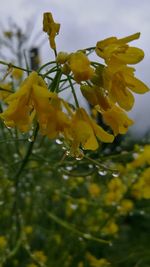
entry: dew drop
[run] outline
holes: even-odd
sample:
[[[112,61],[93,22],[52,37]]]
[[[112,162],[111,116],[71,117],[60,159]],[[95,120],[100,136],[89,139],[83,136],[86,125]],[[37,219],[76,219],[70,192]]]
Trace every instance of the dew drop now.
[[[33,142],[34,140],[34,136],[30,136],[28,139],[29,142]]]
[[[74,168],[72,166],[66,166],[66,170],[70,171]]]
[[[79,161],[83,159],[84,155],[84,153],[80,150],[78,154],[77,154],[75,158],[77,158],[75,159]]]
[[[94,167],[92,166],[94,165],[90,164],[87,166],[91,169]]]
[[[63,144],[63,143],[60,139],[56,139],[56,141],[55,142],[59,145]]]
[[[133,153],[133,157],[135,160],[138,156],[138,153]]]
[[[98,173],[100,176],[104,176],[107,175],[107,171],[105,170],[99,170]]]
[[[1,207],[4,203],[4,201],[0,201],[0,205]]]
[[[39,192],[41,191],[41,187],[40,186],[36,186],[35,189],[38,193]]]
[[[141,215],[144,215],[145,213],[144,209],[143,211],[142,209],[140,212]]]
[[[69,178],[69,176],[68,175],[64,175],[61,177],[65,180],[68,180]]]
[[[84,236],[84,238],[91,239],[91,234],[86,233],[82,236]]]
[[[71,204],[71,208],[74,210],[76,210],[78,207],[79,206],[75,204]]]
[[[113,177],[118,177],[119,176],[119,172],[118,171],[114,171],[112,174]]]

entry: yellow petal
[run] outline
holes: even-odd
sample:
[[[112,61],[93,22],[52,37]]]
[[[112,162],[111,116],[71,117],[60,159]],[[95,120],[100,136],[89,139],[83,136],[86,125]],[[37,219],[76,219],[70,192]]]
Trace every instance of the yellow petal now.
[[[125,79],[126,82],[128,87],[134,92],[139,94],[143,94],[149,91],[150,91],[150,89],[141,81],[133,76],[129,75],[125,75],[124,79]]]
[[[117,53],[116,52],[115,57],[118,59],[122,62],[126,64],[136,64],[141,61],[144,57],[144,53],[143,50],[135,47],[129,47],[127,48],[125,53]]]
[[[120,87],[119,89],[119,86],[113,86],[112,90],[112,94],[114,94],[116,102],[120,105],[119,106],[128,111],[132,109],[134,102],[134,97],[131,92],[127,89],[125,88],[127,87]],[[121,86],[121,83],[120,84]]]
[[[120,43],[127,43],[137,39],[139,39],[140,35],[140,32],[138,32],[136,33],[120,39],[118,39],[119,44]]]
[[[103,128],[98,125],[93,121],[93,125],[94,131],[98,139],[103,142],[110,143],[114,141],[114,137],[113,135],[106,132]]]

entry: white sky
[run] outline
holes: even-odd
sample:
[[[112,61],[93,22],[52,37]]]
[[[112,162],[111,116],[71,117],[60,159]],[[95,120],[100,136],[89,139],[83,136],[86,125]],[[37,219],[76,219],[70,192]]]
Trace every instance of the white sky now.
[[[57,39],[58,50],[71,51],[90,46],[94,46],[98,40],[100,40],[110,36],[122,37],[137,32],[141,31],[141,38],[133,44],[141,48],[145,51],[145,58],[136,68],[136,76],[141,79],[150,86],[150,0],[70,0],[1,0],[0,9],[0,21],[5,25],[6,18],[11,17],[20,25],[24,26],[24,22],[32,18],[33,18],[35,31],[37,34],[42,28],[42,16],[43,12],[52,12],[55,20],[61,24],[61,28],[60,33]],[[150,127],[149,114],[150,116],[150,93],[143,95],[136,95],[136,102],[133,110],[130,115],[134,119],[136,120],[135,129],[142,131]],[[47,42],[43,47],[42,54],[45,61],[47,61],[51,56]]]

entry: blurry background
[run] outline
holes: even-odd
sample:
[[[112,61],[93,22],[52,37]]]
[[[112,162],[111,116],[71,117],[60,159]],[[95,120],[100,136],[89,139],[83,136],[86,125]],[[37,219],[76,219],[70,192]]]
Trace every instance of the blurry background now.
[[[1,2],[0,9],[0,25],[1,31],[5,30],[10,30],[10,25],[15,22],[30,37],[25,48],[28,49],[34,46],[40,47],[40,54],[42,63],[46,62],[51,59],[53,55],[50,50],[46,35],[42,31],[42,18],[43,12],[52,12],[55,21],[61,23],[61,28],[59,36],[56,39],[58,50],[71,52],[78,49],[93,46],[95,45],[97,41],[111,36],[121,37],[141,31],[141,36],[140,40],[134,41],[133,45],[142,48],[145,52],[145,57],[143,61],[136,66],[136,76],[149,86],[150,86],[150,77],[149,73],[150,59],[150,6],[150,1],[146,0],[125,0],[127,1],[116,0],[35,0],[31,1],[27,0],[6,0]],[[145,133],[150,127],[149,114],[150,116],[150,93],[143,95],[137,95],[135,105],[132,111],[129,115],[135,120],[135,124],[132,130],[137,135]]]

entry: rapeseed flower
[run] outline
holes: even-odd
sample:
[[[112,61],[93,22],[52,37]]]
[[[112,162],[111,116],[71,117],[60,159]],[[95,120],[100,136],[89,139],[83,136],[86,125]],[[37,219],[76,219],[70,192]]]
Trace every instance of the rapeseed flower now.
[[[110,37],[101,41],[97,42],[96,47],[96,51],[97,55],[103,58],[107,64],[108,64],[112,57],[122,64],[135,64],[139,62],[143,59],[144,55],[144,54],[143,50],[135,47],[131,47],[127,44],[130,42],[139,38],[140,37],[140,33],[135,33],[135,34],[119,39],[115,37]]]
[[[105,93],[104,89],[101,87],[94,85],[95,86],[91,86],[84,84],[85,85],[81,85],[80,89],[83,95],[92,106],[97,106],[97,105],[101,108],[103,109],[101,110],[106,110],[111,107],[110,102],[108,98]]]
[[[95,122],[87,113],[83,108],[78,108],[75,113],[71,120],[71,123],[68,134],[68,139],[70,140],[71,144],[71,150],[72,150],[74,154],[78,149],[81,146],[83,149],[88,150],[95,150],[97,149],[99,145],[98,144],[97,137],[100,141],[105,142],[113,142],[114,138],[113,135],[110,134],[105,131],[98,125]]]
[[[63,131],[63,129],[69,125],[69,120],[66,114],[62,110],[62,103],[65,103],[65,101],[61,100],[55,93],[49,92],[46,84],[42,78],[35,72],[32,72],[28,77],[22,84],[18,91],[13,94],[7,98],[8,108],[4,112],[0,114],[1,118],[5,121],[6,126],[11,127],[16,127],[23,132],[27,132],[30,128],[33,120],[36,116],[39,123],[41,133],[48,136],[48,137],[52,138],[56,137],[59,133]],[[67,103],[64,105],[67,106]]]
[[[4,83],[0,84],[0,100],[6,101],[7,97],[12,93],[12,87],[10,83],[5,83],[3,84]]]
[[[13,69],[12,73],[12,77],[17,80],[21,79],[23,75],[23,71],[20,69],[15,69],[17,68]]]
[[[136,159],[130,163],[129,162],[128,167],[132,167],[136,168],[138,167],[142,167],[143,165],[150,164],[150,145],[146,145],[143,147],[143,151],[142,151],[138,154]]]
[[[139,94],[143,94],[149,91],[149,88],[141,81],[134,76],[134,73],[135,69],[122,64],[117,64],[119,63],[115,61],[117,60],[111,60],[107,67],[106,66],[103,70],[103,85],[104,89],[108,92],[108,96],[113,103],[118,103],[119,106],[124,109],[128,111],[129,110],[133,107],[134,101],[134,97],[132,93],[133,92]]]
[[[46,91],[46,85],[42,78],[38,76],[37,72],[32,72],[24,81],[20,87],[18,91],[12,94],[7,98],[7,102],[9,105],[7,109],[2,113],[1,112],[0,116],[4,121],[7,127],[16,127],[20,130],[24,132],[28,131],[30,128],[33,118],[33,112],[34,108],[32,98],[34,85],[37,84],[41,85]]]
[[[108,235],[114,235],[119,231],[119,227],[118,226],[114,220],[110,220],[112,221],[109,221],[105,227],[103,227],[102,232],[103,234]]]
[[[88,58],[83,52],[79,51],[76,52],[71,54],[70,55],[69,60],[69,64],[70,68],[72,71],[74,75],[74,79],[79,83],[82,81],[85,81],[91,79],[94,74],[94,69],[90,66],[90,62]]]
[[[54,22],[54,20],[52,14],[47,12],[48,13],[44,13],[43,18],[43,31],[47,33],[49,37],[50,46],[52,49],[56,49],[55,38],[58,33],[59,35],[60,25],[61,24]]]
[[[104,258],[97,259],[95,256],[88,252],[87,254],[86,252],[86,257],[89,262],[91,267],[108,267],[110,266],[110,262],[108,262],[108,260]]]
[[[131,191],[133,196],[138,199],[144,198],[145,199],[150,199],[150,168],[146,168],[148,169],[145,169],[140,178],[134,185],[133,183],[132,191]]]
[[[47,261],[47,257],[44,253],[43,251],[34,251],[33,253],[33,257],[41,264],[45,264]]]
[[[133,201],[132,201],[129,199],[123,199],[119,204],[119,206],[117,208],[119,213],[123,215],[125,215],[132,211],[134,207],[134,205]]]
[[[100,193],[101,193],[101,189],[99,185],[96,183],[92,183],[91,184],[90,183],[88,187],[89,195],[90,193],[91,197],[96,197],[94,198],[99,197]]]
[[[0,250],[4,249],[5,247],[6,249],[7,244],[7,240],[5,236],[0,236]]]
[[[126,191],[126,187],[125,185],[119,177],[117,177],[112,179],[111,179],[109,183],[108,184],[108,190],[105,195],[104,197],[104,201],[106,205],[112,205],[116,204],[121,200],[123,196]]]
[[[121,134],[125,134],[127,131],[129,126],[130,126],[134,123],[127,115],[122,109],[115,105],[111,105],[113,106],[111,108],[106,110],[107,111],[102,111],[102,115],[105,123],[113,129],[114,135]]]

